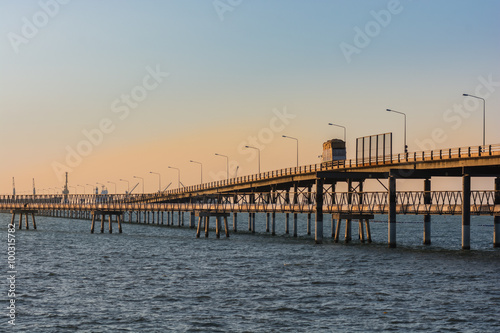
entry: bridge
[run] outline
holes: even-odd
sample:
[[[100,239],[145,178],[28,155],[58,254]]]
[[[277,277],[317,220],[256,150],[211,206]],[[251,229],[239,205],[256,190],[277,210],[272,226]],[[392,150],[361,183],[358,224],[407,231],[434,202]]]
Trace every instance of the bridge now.
[[[101,232],[103,232],[105,217],[109,218],[109,231],[112,232],[112,218],[117,220],[120,233],[122,221],[149,223],[151,213],[153,223],[172,225],[174,221],[174,213],[178,215],[178,225],[184,225],[184,212],[190,213],[189,227],[195,228],[198,216],[197,233],[198,238],[203,226],[208,237],[210,217],[215,217],[216,236],[220,236],[221,222],[223,218],[226,236],[229,236],[228,217],[233,213],[233,232],[237,231],[237,213],[248,213],[249,231],[255,234],[255,213],[266,213],[266,231],[275,234],[275,213],[285,213],[285,231],[289,234],[289,217],[293,215],[293,236],[297,236],[297,214],[307,214],[307,233],[311,235],[311,215],[315,215],[315,243],[322,243],[324,214],[332,214],[332,237],[339,242],[342,221],[346,221],[344,242],[352,241],[352,220],[359,221],[359,237],[362,242],[371,240],[369,221],[377,214],[388,214],[388,245],[396,248],[396,222],[398,214],[415,214],[424,216],[423,244],[431,244],[431,215],[462,215],[462,249],[470,249],[470,225],[471,215],[486,215],[494,217],[493,246],[500,247],[500,144],[390,155],[374,156],[283,169],[155,193],[138,195],[30,195],[0,196],[0,210],[12,212],[12,226],[16,214],[20,214],[19,228],[22,228],[22,216],[26,215],[25,224],[29,227],[27,215],[31,215],[35,229],[35,214],[92,219],[91,233],[97,218],[101,217]],[[462,191],[432,191],[431,186],[432,177],[460,177],[462,181]],[[475,177],[494,177],[494,191],[471,191],[471,180]],[[424,182],[421,191],[397,191],[397,179],[420,179]],[[377,181],[385,190],[374,192],[363,191],[367,180]],[[347,192],[337,192],[336,187],[343,182],[347,184]],[[386,180],[386,185],[380,180]]]

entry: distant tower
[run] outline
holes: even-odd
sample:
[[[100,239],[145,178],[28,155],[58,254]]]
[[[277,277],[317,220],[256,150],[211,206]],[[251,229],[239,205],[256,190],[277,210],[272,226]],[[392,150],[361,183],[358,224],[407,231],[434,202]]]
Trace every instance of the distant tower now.
[[[13,195],[15,196],[16,195],[15,184],[15,179],[13,176]]]
[[[33,195],[36,195],[35,183],[35,179],[33,177]]]
[[[67,195],[69,194],[68,185],[68,172],[66,172],[66,179],[64,188],[62,192],[63,195]]]

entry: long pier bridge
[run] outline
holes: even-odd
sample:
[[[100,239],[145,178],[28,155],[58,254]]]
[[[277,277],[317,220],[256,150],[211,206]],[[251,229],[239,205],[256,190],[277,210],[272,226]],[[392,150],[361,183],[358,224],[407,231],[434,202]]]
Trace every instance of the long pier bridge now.
[[[29,228],[28,215],[31,215],[35,229],[35,214],[92,219],[91,232],[94,232],[95,221],[100,217],[102,233],[106,216],[109,221],[109,232],[112,232],[112,220],[114,216],[121,233],[121,224],[127,216],[129,222],[152,222],[164,224],[174,225],[174,214],[178,215],[178,225],[184,225],[184,213],[190,213],[189,226],[197,229],[196,236],[200,235],[203,226],[208,238],[210,217],[215,217],[216,236],[220,237],[221,223],[223,219],[226,236],[229,235],[228,217],[232,214],[233,232],[237,232],[237,213],[248,213],[249,231],[255,233],[255,213],[266,213],[266,231],[275,234],[276,213],[285,213],[285,230],[288,234],[291,214],[293,236],[297,236],[297,214],[307,214],[307,233],[311,235],[311,220],[314,213],[315,233],[314,237],[316,244],[323,241],[324,214],[332,214],[332,236],[337,243],[340,238],[342,220],[345,224],[344,242],[352,241],[352,221],[359,221],[359,237],[362,242],[371,241],[370,222],[376,214],[388,214],[388,246],[396,247],[396,222],[398,214],[424,215],[423,244],[431,244],[431,215],[462,215],[462,249],[470,249],[470,225],[471,215],[485,215],[494,217],[493,246],[500,247],[500,145],[481,146],[391,155],[373,156],[283,169],[161,192],[138,195],[30,195],[0,196],[0,210],[12,212],[12,225],[17,214],[21,215],[18,228],[22,228],[22,216],[26,215],[25,224]],[[462,181],[462,191],[432,191],[432,177],[460,177]],[[477,177],[494,177],[494,191],[471,191],[471,179]],[[423,181],[421,191],[397,191],[397,179],[419,179]],[[378,181],[385,191],[372,192],[364,191],[366,180]],[[347,192],[340,192],[336,189],[341,182],[347,185]]]

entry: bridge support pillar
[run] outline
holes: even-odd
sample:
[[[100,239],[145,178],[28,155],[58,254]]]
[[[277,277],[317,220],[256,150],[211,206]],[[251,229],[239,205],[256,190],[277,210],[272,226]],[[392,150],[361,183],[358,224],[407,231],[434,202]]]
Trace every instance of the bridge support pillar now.
[[[269,232],[270,230],[270,213],[266,213],[266,232]]]
[[[255,217],[256,213],[252,213],[252,233],[255,233],[256,232],[255,223],[255,219],[256,219]]]
[[[227,214],[226,216],[225,214],[223,218],[224,220],[224,225],[226,238],[230,237],[229,236],[228,218]]]
[[[363,224],[363,220],[361,218],[359,221],[359,226],[358,230],[359,228],[358,234],[359,232],[359,239],[361,243],[365,243],[364,228]]]
[[[237,213],[233,213],[233,232],[235,232],[236,234],[237,230]]]
[[[104,233],[104,225],[105,217],[102,213],[101,215],[101,227],[100,232],[103,233]]]
[[[109,231],[109,233],[112,233],[112,215],[110,215],[112,214],[108,215]]]
[[[345,230],[345,243],[349,243],[352,239],[352,221],[351,219],[347,219],[346,221]]]
[[[351,218],[347,218],[346,222],[345,231],[345,243],[349,243],[352,239],[352,220]],[[352,199],[354,191],[351,178],[347,181],[348,189],[348,204],[351,205],[352,203]]]
[[[249,213],[248,216],[248,231],[251,232],[252,230],[252,213]]]
[[[493,245],[496,249],[500,247],[500,216],[495,216],[494,219],[494,230],[493,241]],[[495,205],[500,205],[500,177],[495,178],[495,202],[494,200]]]
[[[425,216],[424,214],[424,227],[423,244],[426,245],[430,245],[431,243],[431,216],[430,214],[426,214]],[[424,182],[424,204],[429,205],[432,203],[431,194],[431,183],[430,179],[426,179]]]
[[[118,225],[119,233],[122,233],[121,219],[121,215],[117,215],[117,221]]]
[[[369,219],[365,219],[365,223],[366,237],[367,242],[370,243],[372,242],[370,226],[370,221]]]
[[[334,242],[337,243],[339,242],[339,238],[340,234],[342,220],[340,217],[337,222],[336,228],[335,231]]]
[[[320,245],[323,241],[323,186],[324,182],[323,179],[316,179],[316,209],[315,232],[315,243]]]
[[[462,249],[466,250],[470,250],[470,223],[471,219],[470,212],[470,205],[471,199],[470,201],[471,191],[471,180],[470,175],[463,175],[463,181],[462,204]]]
[[[31,210],[11,210],[11,212],[12,216],[10,225],[14,228],[16,214],[19,214],[19,223],[18,228],[22,230],[22,223],[23,215],[24,213],[25,222],[25,226],[28,231],[29,227],[29,215],[31,215],[34,229],[37,229],[35,219],[35,213],[37,213],[37,211]]]
[[[288,234],[289,234],[289,213],[286,213],[285,216],[285,233]]]
[[[199,238],[200,237],[201,229],[202,220],[202,216],[200,215],[198,218],[198,223],[196,235],[196,238]]]
[[[195,228],[195,214],[192,210],[190,213],[190,227],[191,229]],[[163,225],[163,220],[162,223]]]
[[[36,231],[37,228],[35,219],[35,215],[32,211],[31,215],[32,217],[33,227]]]
[[[220,217],[218,216],[217,215],[215,219],[216,223],[216,238],[220,238]]]
[[[91,213],[92,218],[91,223],[91,231],[92,235],[94,233],[95,219],[96,215],[95,217],[95,213],[93,210]]]
[[[298,237],[298,230],[297,232],[298,226],[297,227],[298,222],[298,214],[294,213],[293,218],[293,237]]]
[[[335,237],[336,223],[335,217],[332,213],[331,220],[331,238],[333,239]]]
[[[389,176],[389,191],[388,195],[389,201],[389,206],[388,229],[388,245],[391,249],[396,247],[396,207],[397,203],[396,188],[396,178],[393,176]]]
[[[210,217],[209,216],[205,216],[205,238],[208,238],[209,236],[209,221]]]
[[[275,216],[276,218],[276,213],[273,211],[271,214],[271,232],[272,236],[275,236],[276,232],[275,234],[276,219]]]

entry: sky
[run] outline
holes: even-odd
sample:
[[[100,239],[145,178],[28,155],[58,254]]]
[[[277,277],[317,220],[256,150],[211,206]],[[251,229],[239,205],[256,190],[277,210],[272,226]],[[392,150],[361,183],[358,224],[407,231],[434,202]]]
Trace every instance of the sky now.
[[[495,0],[388,0],[380,1],[316,0],[135,0],[0,0],[0,185],[0,194],[12,194],[12,177],[15,177],[17,193],[31,193],[33,177],[39,193],[59,191],[64,183],[64,172],[69,171],[71,192],[88,192],[98,183],[108,186],[110,192],[126,190],[129,182],[132,187],[143,178],[146,192],[157,191],[159,186],[177,188],[178,167],[183,185],[197,184],[201,181],[200,165],[189,161],[202,162],[204,183],[226,178],[226,158],[214,154],[228,155],[230,177],[256,173],[258,169],[257,150],[243,148],[248,145],[260,148],[261,172],[296,166],[296,142],[281,136],[286,135],[299,139],[299,165],[319,163],[323,141],[343,137],[343,129],[327,125],[334,122],[347,128],[347,158],[354,158],[356,138],[392,131],[395,154],[403,150],[403,116],[384,111],[389,108],[408,114],[408,151],[474,146],[482,144],[482,100],[462,97],[463,93],[475,94],[486,99],[486,144],[500,144],[500,65],[500,2]]]

